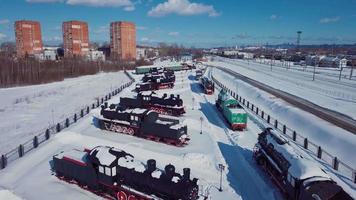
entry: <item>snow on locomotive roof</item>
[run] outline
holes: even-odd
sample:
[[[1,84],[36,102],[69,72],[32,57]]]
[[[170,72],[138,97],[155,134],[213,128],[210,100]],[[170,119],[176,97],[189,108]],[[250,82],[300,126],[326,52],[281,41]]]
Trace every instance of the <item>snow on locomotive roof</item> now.
[[[109,166],[115,161],[116,157],[117,156],[112,155],[109,151],[110,149],[114,149],[116,151],[122,151],[122,150],[111,147],[103,146],[99,146],[92,149],[92,151],[90,153],[91,156],[93,152],[97,151],[95,157],[99,160],[100,164],[104,165]]]
[[[244,114],[247,112],[242,108],[230,108],[230,111],[235,114]]]
[[[141,94],[145,96],[147,96],[155,93],[152,91],[142,91]]]
[[[137,162],[134,158],[134,157],[128,155],[124,157],[120,157],[118,160],[118,165],[122,167],[124,167],[130,169],[135,169],[135,171],[140,172],[144,172],[146,169],[144,165],[140,162]]]
[[[287,139],[283,136],[277,133],[272,129],[271,131],[270,129],[270,134],[267,134],[266,138],[268,143],[273,145],[275,150],[283,155],[284,158],[287,159],[290,164],[291,164],[288,170],[288,171],[292,176],[301,180],[313,177],[322,177],[329,178],[329,176],[311,160],[302,156],[297,150],[290,145]]]
[[[135,108],[131,110],[131,113],[136,114],[143,114],[146,110],[147,112],[147,109]]]
[[[82,163],[86,163],[87,161],[87,156],[86,158],[87,153],[81,150],[76,149],[72,149],[72,150],[64,152],[61,152],[54,156],[55,157],[59,159],[68,158],[72,160],[78,161]]]

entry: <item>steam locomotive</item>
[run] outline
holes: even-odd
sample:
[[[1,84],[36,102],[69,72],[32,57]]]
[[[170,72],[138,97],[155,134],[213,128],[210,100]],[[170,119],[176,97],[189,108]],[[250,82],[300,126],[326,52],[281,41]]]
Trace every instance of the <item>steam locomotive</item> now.
[[[204,89],[205,94],[206,94],[210,95],[214,93],[214,85],[213,81],[206,77],[202,77],[200,80],[202,88]]]
[[[170,70],[165,70],[162,72],[158,70],[159,71],[153,71],[150,73],[145,74],[140,83],[136,84],[136,88],[135,88],[137,92],[143,91],[156,90],[168,88],[173,88],[175,80],[175,76],[174,71]]]
[[[258,164],[269,174],[280,189],[289,199],[300,200],[352,200],[352,198],[338,185],[332,180],[324,170],[319,167],[311,160],[301,155],[296,149],[292,147],[287,139],[273,130],[272,128],[268,128],[258,135],[258,142],[255,147],[254,152],[254,157]]]
[[[160,170],[156,168],[156,161],[152,159],[147,160],[146,166],[140,162],[134,160],[134,156],[122,150],[113,147],[99,146],[89,150],[80,151],[75,149],[67,152],[61,152],[53,156],[53,169],[59,179],[72,183],[77,184],[83,188],[88,190],[107,199],[130,200],[151,200],[155,199],[190,200],[195,200],[199,198],[198,193],[199,188],[197,184],[198,180],[197,178],[190,179],[190,168],[183,168],[183,175],[175,172],[175,167],[170,164],[166,165],[164,170]]]
[[[108,107],[106,102],[101,108],[100,115],[96,114],[95,116],[99,123],[99,127],[102,129],[111,131],[130,135],[139,137],[158,142],[166,143],[167,144],[181,147],[187,145],[189,140],[190,140],[187,133],[187,126],[180,123],[179,119],[175,117],[171,116],[160,116],[157,112],[146,109],[134,108],[136,109],[124,109],[118,105],[112,104]]]
[[[203,73],[202,70],[196,70],[195,75],[196,73],[195,78],[197,80],[198,80],[202,77]]]
[[[138,93],[137,98],[132,98],[122,97],[121,96],[119,105],[124,108],[146,108],[152,110],[153,110],[159,113],[164,114],[175,116],[179,116],[185,113],[184,107],[183,105],[183,101],[180,97],[180,95],[174,96],[174,93],[169,96],[165,93],[164,92],[163,96],[158,96],[155,92],[151,91],[153,92],[142,92]]]

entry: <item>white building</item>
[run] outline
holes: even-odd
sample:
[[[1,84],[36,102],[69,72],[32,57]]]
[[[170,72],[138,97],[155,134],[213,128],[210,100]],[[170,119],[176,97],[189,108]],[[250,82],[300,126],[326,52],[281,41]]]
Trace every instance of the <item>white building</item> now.
[[[136,58],[137,60],[142,59],[146,59],[150,56],[152,57],[152,55],[148,55],[150,54],[148,53],[153,53],[153,58],[154,57],[155,57],[159,56],[159,52],[158,49],[157,49],[150,47],[136,47]]]
[[[319,65],[318,65],[319,67],[336,68],[343,68],[347,66],[347,59],[341,58],[343,59],[336,57],[332,57],[324,56],[320,58]]]
[[[239,51],[237,50],[224,50],[223,53],[223,55],[228,56],[232,56],[240,54],[239,53]]]
[[[103,51],[100,51],[91,49],[87,55],[87,58],[92,61],[105,61],[105,59],[106,59]]]
[[[136,49],[136,58],[137,60],[141,59],[145,59],[147,56],[146,52],[146,48],[138,47]]]
[[[254,54],[252,53],[244,52],[240,52],[239,55],[242,55],[244,59],[253,59],[254,58]]]

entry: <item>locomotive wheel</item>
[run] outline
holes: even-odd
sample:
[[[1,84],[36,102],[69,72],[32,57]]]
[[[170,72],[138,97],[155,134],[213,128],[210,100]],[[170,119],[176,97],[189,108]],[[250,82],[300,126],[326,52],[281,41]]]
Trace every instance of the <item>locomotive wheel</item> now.
[[[137,199],[134,195],[130,195],[128,198],[128,200],[137,200]]]
[[[128,128],[127,130],[129,135],[134,135],[134,130],[132,128]]]
[[[122,127],[122,132],[126,134],[128,134],[128,131],[126,127]]]
[[[129,200],[127,198],[127,194],[125,192],[121,191],[117,193],[117,200]]]

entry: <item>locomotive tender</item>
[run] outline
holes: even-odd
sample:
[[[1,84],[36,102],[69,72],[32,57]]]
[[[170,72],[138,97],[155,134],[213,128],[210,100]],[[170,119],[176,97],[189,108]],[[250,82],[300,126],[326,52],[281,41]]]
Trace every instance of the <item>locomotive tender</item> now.
[[[121,97],[119,105],[124,108],[146,108],[152,110],[153,110],[161,114],[165,114],[175,116],[179,116],[185,113],[185,110],[183,105],[183,101],[180,97],[180,95],[175,96],[172,94],[168,96],[165,92],[163,96],[159,96],[154,92],[149,91],[145,92],[139,92],[136,98]]]
[[[280,189],[289,199],[300,200],[352,200],[352,198],[338,185],[330,178],[326,172],[309,159],[300,154],[297,149],[293,148],[285,137],[277,133],[272,128],[268,128],[258,135],[258,142],[255,147],[254,152],[254,157],[259,165],[269,174]]]
[[[214,93],[214,85],[213,81],[206,77],[202,77],[200,80],[202,88],[204,89],[204,93],[210,95]]]
[[[217,109],[221,112],[223,116],[230,125],[232,130],[242,130],[246,128],[247,126],[247,114],[246,112],[236,99],[235,99],[224,90],[223,89],[219,92],[218,96],[218,100],[217,98],[216,105]]]
[[[160,115],[155,111],[144,109],[137,108],[133,109],[127,109],[123,110],[119,105],[111,104],[108,108],[107,103],[101,106],[100,114],[95,116],[99,122],[99,127],[102,129],[120,133],[122,133],[147,139],[158,142],[162,142],[171,145],[179,146],[180,147],[188,144],[189,138],[187,132],[187,126],[180,123],[179,119],[175,117],[171,116],[164,116]]]
[[[175,167],[170,164],[166,165],[164,170],[160,170],[156,168],[156,161],[152,159],[147,160],[146,165],[135,160],[134,156],[122,150],[112,147],[102,146],[98,146],[90,150],[81,151],[76,149],[66,152],[61,152],[53,156],[53,169],[57,177],[68,182],[77,184],[83,188],[93,192],[107,199],[130,200],[151,200],[155,199],[190,200],[195,200],[199,198],[198,193],[199,188],[197,184],[198,180],[196,178],[190,179],[190,168],[184,168],[182,175],[175,172]]]

